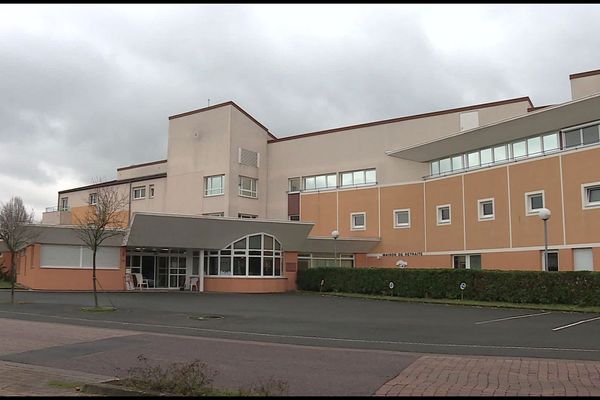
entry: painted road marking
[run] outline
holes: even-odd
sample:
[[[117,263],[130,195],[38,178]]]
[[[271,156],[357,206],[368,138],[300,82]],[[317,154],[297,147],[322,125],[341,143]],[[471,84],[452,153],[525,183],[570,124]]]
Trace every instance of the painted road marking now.
[[[475,322],[475,324],[484,324],[488,323],[497,322],[514,319],[525,318],[550,314],[552,312],[544,312],[542,313],[530,314],[515,316],[497,319]]]
[[[563,326],[551,329],[554,331],[556,331],[564,329],[581,324],[588,322],[589,322],[600,319],[600,317],[597,317],[589,319],[580,321]]]
[[[442,347],[472,348],[499,349],[544,351],[569,352],[600,353],[600,349],[564,348],[546,347],[512,346],[466,344],[413,342],[401,341],[369,340],[311,336],[277,334],[224,330],[183,326],[177,326],[158,324],[139,323],[118,321],[57,316],[44,314],[4,311],[0,310],[0,313],[26,315],[67,320],[91,322],[101,322],[129,326],[152,327],[176,329],[225,334],[233,334],[260,337],[268,337],[288,339],[317,340],[324,341],[375,344],[407,345],[416,346]]]

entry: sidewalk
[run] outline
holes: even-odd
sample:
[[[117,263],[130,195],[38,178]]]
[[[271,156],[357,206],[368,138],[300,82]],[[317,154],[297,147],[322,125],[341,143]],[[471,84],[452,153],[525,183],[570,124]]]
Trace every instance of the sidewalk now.
[[[396,377],[385,384],[374,394],[377,396],[600,396],[600,362],[521,358],[506,358],[496,357],[427,355],[419,358]]]
[[[114,379],[113,377],[47,367],[3,361],[0,361],[0,396],[86,396],[86,394],[78,392],[73,386],[81,386],[86,383],[98,383]]]

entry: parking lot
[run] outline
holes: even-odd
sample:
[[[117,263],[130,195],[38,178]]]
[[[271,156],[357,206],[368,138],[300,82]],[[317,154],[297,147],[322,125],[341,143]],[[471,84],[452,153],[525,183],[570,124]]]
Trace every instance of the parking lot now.
[[[3,393],[18,395],[74,395],[73,391],[49,387],[48,380],[98,382],[105,377],[116,377],[135,365],[140,354],[159,365],[200,360],[217,372],[214,385],[224,389],[236,389],[273,379],[287,383],[290,395],[310,396],[487,395],[600,395],[600,345],[596,339],[600,333],[600,316],[594,314],[409,303],[337,297],[315,293],[259,294],[232,294],[153,291],[100,294],[101,305],[118,307],[115,312],[83,312],[80,307],[92,305],[92,293],[60,293],[20,291],[16,293],[17,304],[9,305],[9,291],[0,291],[0,387]]]

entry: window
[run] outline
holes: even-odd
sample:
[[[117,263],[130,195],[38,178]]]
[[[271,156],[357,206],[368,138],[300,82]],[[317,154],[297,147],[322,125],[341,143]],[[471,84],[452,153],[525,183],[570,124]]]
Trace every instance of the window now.
[[[434,176],[439,174],[439,161],[435,161],[431,163],[431,175],[435,175]],[[342,180],[343,182],[343,179]]]
[[[541,137],[533,137],[528,139],[527,140],[527,151],[528,156],[532,156],[541,154],[542,150],[542,146]]]
[[[365,230],[366,228],[366,214],[365,212],[361,212],[359,213],[351,213],[351,230]]]
[[[410,209],[402,209],[398,210],[394,210],[393,212],[394,218],[394,228],[409,228],[410,226]]]
[[[480,160],[481,166],[483,166],[488,165],[493,163],[493,155],[491,147],[486,149],[482,149],[480,152]]]
[[[354,254],[326,253],[305,253],[307,254],[300,253],[298,256],[298,269],[318,268],[327,267],[331,267],[354,268]]]
[[[507,145],[501,145],[503,146],[498,146],[494,148],[494,161],[497,162],[503,161],[507,160],[508,157],[507,152]]]
[[[291,221],[300,221],[300,216],[298,215],[291,215],[287,218]]]
[[[450,224],[451,222],[451,206],[449,205],[444,205],[442,206],[437,206],[437,224],[439,225],[446,224]]]
[[[89,196],[89,204],[92,205],[96,205],[97,203],[97,193],[90,193]]]
[[[368,185],[377,183],[376,176],[376,169],[370,169],[366,170],[362,170],[346,172],[341,173],[341,186],[347,186]],[[451,162],[448,158],[448,164]]]
[[[331,188],[335,188],[337,184],[336,183],[336,174],[329,174],[323,175],[304,177],[303,179],[304,185],[304,190],[313,190]]]
[[[479,221],[486,220],[493,220],[495,216],[494,215],[494,198],[484,199],[478,200],[478,209]]]
[[[481,254],[471,254],[469,255],[453,255],[453,269],[474,269],[481,270]]]
[[[62,197],[60,203],[59,211],[67,211],[69,210],[68,201],[68,197]]]
[[[240,277],[249,276],[278,277],[283,276],[283,270],[282,268],[283,260],[282,256],[283,250],[280,243],[275,237],[265,234],[252,234],[237,240],[219,251],[205,251],[205,271],[207,275],[220,276],[232,276]]]
[[[243,176],[240,176],[239,189],[239,195],[243,197],[257,198],[257,179]]]
[[[525,194],[526,200],[526,211],[527,215],[533,215],[538,213],[539,209],[544,208],[544,191],[539,191],[537,192],[531,192]]]
[[[471,152],[473,153],[469,153],[467,157],[468,163],[468,167],[470,168],[474,167],[478,167],[480,164],[479,152]]]
[[[599,131],[599,125],[591,125],[577,129],[564,132],[565,146],[567,148],[574,147],[582,145],[588,145],[600,142]]]
[[[224,216],[224,212],[214,212],[210,213],[206,213],[202,214],[204,216],[213,216],[222,217]]]
[[[145,193],[146,189],[145,186],[142,186],[138,187],[134,187],[133,190],[133,198],[136,199],[144,199],[145,197]]]
[[[456,157],[452,157],[452,170],[455,171],[463,169],[463,157],[461,156],[454,156]]]
[[[549,250],[548,253],[548,265],[546,269],[545,251],[543,250],[539,253],[541,253],[542,262],[542,266],[544,271],[559,271],[559,266],[558,251],[553,251]]]
[[[599,141],[599,137],[598,126],[589,126],[591,127],[586,127],[582,129],[582,141],[584,145],[586,145],[596,143]]]
[[[558,134],[556,133],[552,133],[543,136],[543,144],[544,152],[548,152],[550,151],[557,150],[560,148],[558,138]]]
[[[288,181],[288,191],[291,192],[299,192],[301,189],[301,185],[300,187],[301,182],[300,177],[295,177],[293,178],[289,178]]]
[[[523,141],[519,141],[512,144],[512,150],[513,158],[516,159],[526,157],[527,155],[526,140],[521,140]]]
[[[451,160],[450,158],[446,158],[439,161],[440,167],[440,173],[444,173],[452,171],[452,165]]]
[[[149,198],[154,198],[155,192],[154,184],[150,184],[152,185],[149,185]]]
[[[224,175],[217,175],[215,176],[211,176],[205,177],[205,196],[209,196],[224,195]]]
[[[247,214],[242,213],[238,213],[238,218],[243,219],[256,219],[257,217],[257,215]]]
[[[584,209],[589,208],[600,207],[600,183],[596,183],[592,184],[582,184],[582,204]]]
[[[581,143],[580,130],[575,130],[573,131],[565,132],[564,136],[565,140],[565,146],[566,148],[573,147],[581,145]]]

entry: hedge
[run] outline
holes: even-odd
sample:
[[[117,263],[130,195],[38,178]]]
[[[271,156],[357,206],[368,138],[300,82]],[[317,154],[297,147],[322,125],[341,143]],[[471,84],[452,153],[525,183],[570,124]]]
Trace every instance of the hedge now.
[[[380,268],[314,268],[298,271],[297,282],[298,290],[313,291],[338,292],[418,298],[461,299],[460,283],[467,283],[463,293],[464,299],[516,303],[549,304],[565,304],[583,306],[600,306],[600,273],[587,271],[569,272],[504,271],[490,270],[444,269],[402,269]],[[388,288],[390,281],[394,283],[393,289]]]

